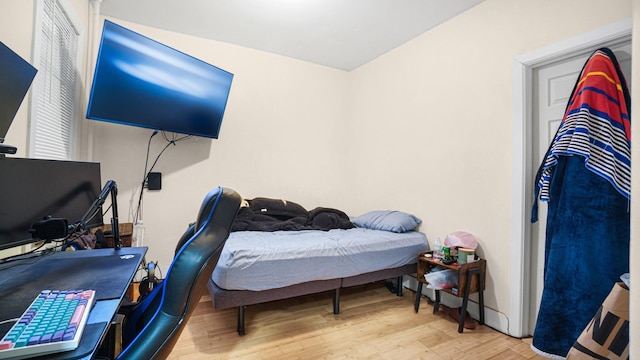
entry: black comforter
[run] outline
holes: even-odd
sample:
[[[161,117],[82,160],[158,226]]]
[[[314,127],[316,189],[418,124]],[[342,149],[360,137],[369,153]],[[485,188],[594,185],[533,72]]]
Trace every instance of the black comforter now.
[[[287,200],[264,198],[247,199],[248,206],[241,207],[232,226],[232,231],[263,231],[270,232],[277,231],[320,230],[327,231],[333,229],[348,229],[356,227],[344,212],[336,209],[320,207],[308,211],[299,204]]]

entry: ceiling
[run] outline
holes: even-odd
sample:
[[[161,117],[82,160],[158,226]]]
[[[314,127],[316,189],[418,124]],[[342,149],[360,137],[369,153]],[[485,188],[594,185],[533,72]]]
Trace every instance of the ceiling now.
[[[100,5],[100,14],[153,27],[243,46],[348,71],[368,62],[474,6],[484,0],[91,0]]]

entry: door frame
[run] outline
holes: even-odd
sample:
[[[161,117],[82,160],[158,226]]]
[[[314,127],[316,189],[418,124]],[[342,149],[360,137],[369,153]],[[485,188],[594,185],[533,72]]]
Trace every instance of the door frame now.
[[[578,53],[593,51],[605,44],[631,38],[633,23],[631,17],[623,20],[533,51],[518,56],[513,59],[513,84],[512,180],[512,215],[511,238],[511,269],[509,319],[508,334],[517,337],[529,336],[531,286],[530,275],[531,266],[529,253],[531,249],[531,233],[530,212],[533,201],[533,172],[531,168],[532,158],[532,123],[533,69],[566,59]]]

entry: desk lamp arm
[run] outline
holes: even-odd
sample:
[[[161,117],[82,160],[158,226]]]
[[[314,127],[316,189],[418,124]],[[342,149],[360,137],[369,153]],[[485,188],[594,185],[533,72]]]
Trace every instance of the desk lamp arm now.
[[[112,205],[112,217],[111,221],[114,243],[114,249],[119,250],[122,246],[119,229],[119,224],[117,206],[117,187],[116,183],[112,180],[109,181],[113,184],[110,190]]]
[[[97,198],[78,223],[71,225],[75,228],[71,232],[75,231],[79,229],[84,229],[86,225],[95,215],[100,209],[109,194],[111,197],[112,218],[111,221],[114,243],[114,249],[120,249],[122,246],[120,237],[117,206],[117,183],[113,180],[109,180],[103,188]]]

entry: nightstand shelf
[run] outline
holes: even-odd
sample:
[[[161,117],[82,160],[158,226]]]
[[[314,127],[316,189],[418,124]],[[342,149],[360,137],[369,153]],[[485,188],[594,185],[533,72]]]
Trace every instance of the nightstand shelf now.
[[[484,299],[483,292],[485,288],[486,272],[486,260],[482,259],[478,259],[473,262],[460,265],[456,263],[448,265],[442,263],[441,261],[435,260],[431,257],[425,257],[425,254],[432,254],[432,251],[418,253],[417,274],[418,286],[415,303],[415,312],[418,312],[419,308],[423,284],[428,284],[423,276],[437,266],[457,271],[458,275],[458,284],[457,291],[450,289],[435,290],[435,296],[434,313],[438,313],[441,300],[441,290],[454,296],[463,298],[462,306],[460,311],[458,332],[462,334],[467,308],[469,295],[477,292],[479,295],[480,325],[484,325]]]

